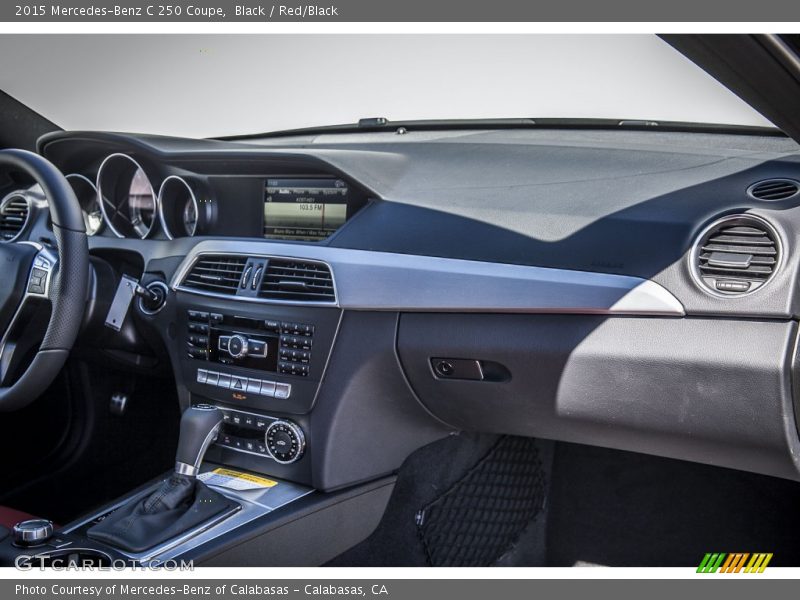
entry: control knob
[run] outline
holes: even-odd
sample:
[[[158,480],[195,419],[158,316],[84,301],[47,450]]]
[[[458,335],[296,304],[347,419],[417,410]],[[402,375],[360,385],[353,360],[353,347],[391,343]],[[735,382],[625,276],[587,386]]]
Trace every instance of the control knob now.
[[[269,455],[277,462],[283,464],[289,464],[299,460],[302,456],[305,449],[305,438],[302,429],[296,424],[290,421],[282,420],[276,420],[269,425],[265,433],[265,442]]]
[[[227,349],[231,357],[236,358],[241,358],[247,356],[248,352],[248,340],[244,336],[236,334],[230,337]]]
[[[14,543],[19,546],[36,546],[44,543],[53,535],[53,522],[43,519],[31,519],[22,521],[14,525],[13,530],[13,535]]]

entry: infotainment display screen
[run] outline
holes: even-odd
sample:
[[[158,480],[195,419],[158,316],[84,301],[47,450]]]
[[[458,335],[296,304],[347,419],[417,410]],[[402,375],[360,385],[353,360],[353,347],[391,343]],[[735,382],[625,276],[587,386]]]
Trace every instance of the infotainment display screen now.
[[[265,238],[305,241],[318,241],[326,238],[344,224],[347,218],[349,193],[348,185],[340,179],[310,179],[268,179],[266,183],[264,207],[264,234]]]

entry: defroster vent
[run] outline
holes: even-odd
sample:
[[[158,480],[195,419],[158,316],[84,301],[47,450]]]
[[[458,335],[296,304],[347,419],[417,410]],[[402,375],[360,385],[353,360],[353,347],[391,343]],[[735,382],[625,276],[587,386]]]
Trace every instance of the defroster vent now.
[[[750,196],[759,200],[776,201],[783,200],[796,196],[800,191],[800,183],[790,179],[776,178],[758,182],[749,187],[747,191]]]
[[[695,274],[700,283],[715,292],[730,296],[740,295],[757,290],[771,279],[779,266],[781,249],[777,232],[765,221],[751,215],[738,215],[721,219],[707,228],[695,245],[693,256],[693,266]]]
[[[316,262],[281,258],[269,258],[259,293],[260,298],[272,300],[331,303],[336,301],[333,280],[330,269],[326,264]]]
[[[247,257],[220,255],[201,255],[182,282],[183,287],[227,295],[235,295],[239,287],[241,278],[247,261]]]

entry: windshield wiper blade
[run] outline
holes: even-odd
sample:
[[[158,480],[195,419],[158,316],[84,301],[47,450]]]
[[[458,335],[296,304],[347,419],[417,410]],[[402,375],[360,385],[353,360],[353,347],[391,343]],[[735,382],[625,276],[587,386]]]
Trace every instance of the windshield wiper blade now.
[[[303,128],[253,134],[219,137],[214,139],[229,141],[334,134],[382,132],[397,132],[482,129],[600,129],[654,130],[677,132],[717,133],[749,135],[786,136],[779,129],[771,127],[649,120],[643,119],[571,118],[516,118],[470,119],[416,120],[392,121],[384,117],[361,118],[357,123]]]

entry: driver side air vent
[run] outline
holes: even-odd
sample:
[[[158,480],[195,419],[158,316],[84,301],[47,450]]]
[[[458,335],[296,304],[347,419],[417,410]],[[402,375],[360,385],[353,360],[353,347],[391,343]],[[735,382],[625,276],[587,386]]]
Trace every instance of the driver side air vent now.
[[[275,300],[330,303],[335,301],[335,295],[333,281],[329,267],[322,263],[289,259],[270,258],[266,270],[259,293],[260,298]]]
[[[13,195],[5,199],[0,207],[0,240],[5,241],[11,241],[17,238],[27,223],[29,214],[29,205],[28,201],[24,196],[18,195]]]
[[[794,180],[786,179],[769,179],[753,184],[748,190],[748,194],[755,199],[762,200],[776,201],[790,198],[796,195],[800,192],[800,184]]]
[[[184,287],[221,294],[236,295],[247,260],[246,257],[221,255],[202,255],[194,264],[182,283]]]
[[[693,266],[696,277],[706,288],[727,296],[734,296],[752,292],[766,284],[776,272],[781,260],[779,238],[776,232],[766,221],[751,215],[736,215],[719,220],[706,229],[696,244],[693,254]]]

